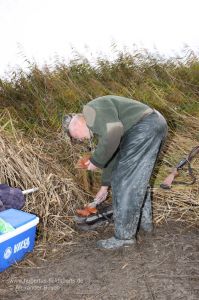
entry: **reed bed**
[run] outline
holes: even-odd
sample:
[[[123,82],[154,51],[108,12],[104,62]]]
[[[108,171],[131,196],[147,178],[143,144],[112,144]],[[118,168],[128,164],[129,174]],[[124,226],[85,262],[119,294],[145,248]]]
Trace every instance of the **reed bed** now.
[[[87,196],[82,187],[78,182],[78,178],[68,171],[67,167],[61,166],[58,158],[53,158],[48,150],[49,144],[39,139],[34,139],[30,142],[25,138],[15,132],[12,134],[6,134],[4,130],[0,130],[0,155],[1,159],[0,170],[0,182],[5,183],[23,190],[34,187],[38,187],[39,191],[27,196],[24,210],[30,212],[34,213],[40,217],[39,236],[43,242],[50,241],[58,242],[64,239],[67,240],[71,239],[74,232],[72,225],[72,219],[77,206],[83,205]],[[59,143],[65,143],[66,156],[70,159],[70,155],[73,156],[73,150],[67,141],[55,137],[55,141],[50,145],[57,148],[57,154],[59,151]]]
[[[46,141],[39,139],[33,139],[31,142],[21,135],[15,132],[7,134],[3,129],[0,132],[0,155],[1,159],[0,170],[0,181],[22,189],[23,190],[33,187],[39,187],[39,191],[31,195],[27,196],[24,210],[30,212],[37,214],[40,218],[39,233],[39,238],[43,243],[50,242],[57,243],[65,241],[71,241],[76,232],[73,225],[73,218],[76,208],[86,203],[92,195],[89,192],[89,179],[87,174],[74,169],[72,165],[68,168],[69,164],[68,160],[76,160],[80,153],[79,149],[73,147],[69,141],[63,139],[60,133],[52,142]],[[168,140],[158,162],[152,181],[154,223],[161,224],[169,220],[182,221],[188,225],[195,226],[199,226],[199,192],[198,181],[193,185],[173,185],[172,190],[162,190],[159,186],[171,170],[171,166],[176,164],[179,160],[187,155],[191,147],[195,145],[194,141],[175,133],[172,141]],[[190,182],[186,168],[180,172],[179,180]],[[193,162],[194,173],[198,178],[199,168],[199,157],[196,157]],[[94,183],[96,190],[99,185],[99,181],[97,176],[93,176]],[[67,153],[65,160],[63,152]],[[53,150],[50,148],[54,148],[54,153],[49,153]]]
[[[91,65],[85,60],[72,61],[68,66],[56,61],[54,69],[50,70],[47,65],[42,69],[32,64],[28,73],[21,71],[15,73],[8,79],[0,80],[0,182],[24,189],[39,187],[39,191],[27,197],[26,204],[24,210],[35,213],[40,217],[39,234],[39,241],[59,243],[65,241],[71,242],[76,232],[73,226],[73,218],[76,208],[90,200],[99,186],[99,173],[94,175],[75,169],[74,165],[80,155],[88,150],[86,145],[73,145],[62,136],[60,116],[68,112],[77,112],[81,111],[83,104],[96,97],[108,94],[115,94],[137,99],[158,109],[167,119],[169,126],[169,135],[151,181],[153,196],[154,222],[158,224],[172,220],[185,222],[188,226],[199,226],[199,194],[198,185],[199,157],[195,158],[193,162],[194,171],[197,178],[196,183],[192,186],[173,185],[171,190],[162,190],[159,186],[175,164],[189,153],[190,149],[199,143],[199,60],[192,52],[186,59],[166,60],[160,57],[154,57],[147,53],[143,54],[120,53],[114,63],[100,57],[95,66]],[[188,174],[186,167],[180,174],[182,180],[187,181]]]
[[[163,190],[160,185],[168,174],[172,171],[172,169],[181,159],[185,158],[194,146],[198,145],[197,141],[192,138],[184,136],[176,132],[172,137],[169,136],[162,154],[161,155],[155,171],[155,177],[153,181],[152,187],[154,214],[154,222],[157,224],[169,221],[167,220],[179,221],[183,222],[190,226],[199,226],[199,187],[198,183],[199,167],[199,155],[194,158],[191,164],[193,168],[196,181],[193,185],[189,185],[192,180],[189,175],[187,166],[183,166],[183,170],[179,171],[179,176],[175,180],[177,184],[173,184],[171,190]],[[188,184],[178,184],[178,181],[183,182]]]

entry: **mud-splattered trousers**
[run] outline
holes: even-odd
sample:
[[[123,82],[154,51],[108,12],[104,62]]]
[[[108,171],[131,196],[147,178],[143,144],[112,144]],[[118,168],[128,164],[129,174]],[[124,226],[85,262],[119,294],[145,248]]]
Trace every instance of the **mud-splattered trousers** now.
[[[135,237],[139,222],[141,227],[147,230],[152,224],[151,202],[150,191],[148,188],[150,178],[161,146],[164,141],[167,134],[167,124],[163,116],[158,112],[154,110],[154,112],[145,117],[127,131],[121,141],[118,156],[113,170],[111,186],[112,186],[113,204],[115,231],[115,236],[119,239],[131,239]]]

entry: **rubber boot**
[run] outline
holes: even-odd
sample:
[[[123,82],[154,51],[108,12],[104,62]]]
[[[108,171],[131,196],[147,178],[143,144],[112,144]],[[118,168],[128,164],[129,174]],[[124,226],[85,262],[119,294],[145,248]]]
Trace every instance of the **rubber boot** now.
[[[104,240],[99,240],[97,243],[97,247],[101,249],[105,249],[114,250],[124,246],[130,246],[136,243],[135,239],[128,239],[124,240],[118,239],[115,237],[111,237],[111,238]]]

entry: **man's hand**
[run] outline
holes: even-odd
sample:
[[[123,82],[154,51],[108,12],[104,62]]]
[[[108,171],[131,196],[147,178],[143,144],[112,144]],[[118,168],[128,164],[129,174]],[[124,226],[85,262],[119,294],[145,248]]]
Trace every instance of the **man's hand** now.
[[[98,192],[95,197],[93,202],[88,205],[90,207],[95,207],[101,203],[106,200],[108,193],[108,188],[110,187],[106,186],[101,186],[100,190]]]
[[[93,164],[92,163],[90,160],[87,161],[83,164],[87,167],[87,171],[88,170],[94,171],[98,169],[98,167],[97,167]]]

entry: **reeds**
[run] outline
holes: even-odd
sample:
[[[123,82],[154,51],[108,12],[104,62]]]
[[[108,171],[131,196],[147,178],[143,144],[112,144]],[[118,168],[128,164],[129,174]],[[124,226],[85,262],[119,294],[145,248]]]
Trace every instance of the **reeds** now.
[[[197,145],[197,141],[191,139],[176,132],[171,141],[169,138],[165,146],[164,153],[160,157],[160,159],[155,171],[155,178],[153,178],[152,192],[153,196],[154,218],[155,223],[159,224],[169,220],[182,221],[190,226],[199,226],[199,187],[198,183],[199,167],[199,156],[196,156],[193,160],[191,164],[193,168],[196,181],[193,185],[189,185],[192,180],[189,175],[187,165],[179,172],[179,176],[175,180],[176,182],[183,182],[186,184],[173,184],[171,190],[164,190],[160,188],[160,185],[168,174],[172,171],[172,169],[179,161],[187,156],[192,148]]]
[[[74,231],[71,226],[72,224],[72,218],[75,212],[76,207],[82,205],[85,201],[87,196],[83,191],[81,184],[78,184],[78,179],[65,167],[59,163],[59,157],[54,157],[49,153],[53,150],[48,151],[49,144],[41,139],[33,139],[31,142],[19,134],[14,131],[8,134],[1,127],[0,134],[0,155],[1,159],[0,170],[0,182],[5,183],[23,190],[34,187],[38,187],[39,191],[27,196],[26,202],[24,210],[37,214],[40,218],[39,235],[45,243],[46,240],[55,242],[59,240],[71,238]],[[54,141],[50,145],[55,147],[58,155],[60,143],[65,144],[67,157],[74,156],[72,147],[60,137],[54,137]]]
[[[40,68],[35,65],[30,65],[30,70],[26,73],[21,71],[12,75],[10,79],[0,81],[0,181],[25,189],[33,187],[39,187],[39,191],[27,197],[26,205],[24,209],[37,214],[40,218],[39,236],[45,241],[52,241],[56,242],[71,239],[75,233],[72,218],[77,207],[83,205],[91,194],[91,188],[88,174],[74,169],[74,165],[81,153],[87,150],[86,146],[73,145],[61,136],[61,118],[64,113],[81,111],[83,104],[93,98],[108,94],[115,94],[137,99],[158,109],[167,119],[169,126],[169,136],[163,152],[158,162],[152,181],[154,216],[154,222],[159,223],[164,222],[170,219],[183,221],[193,226],[198,225],[199,221],[199,204],[198,181],[192,186],[173,186],[172,190],[166,191],[160,189],[159,185],[177,162],[188,154],[192,147],[197,145],[199,141],[199,59],[192,54],[185,59],[166,60],[160,57],[155,57],[146,52],[144,53],[120,53],[113,63],[100,57],[95,66],[84,60],[78,60],[67,65],[57,62],[51,71],[47,66]],[[95,191],[99,186],[99,174],[92,176]],[[198,175],[199,163],[199,158],[195,158],[193,164],[196,176]],[[180,173],[183,179],[187,181],[187,174],[186,170]]]

